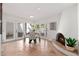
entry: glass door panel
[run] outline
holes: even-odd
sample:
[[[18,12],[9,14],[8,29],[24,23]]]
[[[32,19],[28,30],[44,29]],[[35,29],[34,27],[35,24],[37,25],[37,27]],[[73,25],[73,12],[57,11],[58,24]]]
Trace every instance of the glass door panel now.
[[[23,36],[24,26],[23,28],[23,23],[18,23],[17,26],[17,33],[18,35],[17,36],[18,38],[22,38]]]
[[[13,40],[14,36],[14,24],[10,22],[6,22],[6,40]]]

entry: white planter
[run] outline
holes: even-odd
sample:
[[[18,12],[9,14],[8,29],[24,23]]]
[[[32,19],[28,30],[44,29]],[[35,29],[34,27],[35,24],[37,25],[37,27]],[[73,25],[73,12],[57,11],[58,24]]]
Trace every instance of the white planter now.
[[[66,49],[72,52],[76,50],[75,47],[70,47],[66,45]]]

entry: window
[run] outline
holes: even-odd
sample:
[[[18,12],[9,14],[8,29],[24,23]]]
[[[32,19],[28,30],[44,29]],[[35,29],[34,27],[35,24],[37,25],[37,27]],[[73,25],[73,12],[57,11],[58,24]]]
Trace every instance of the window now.
[[[50,22],[50,30],[56,30],[56,22],[52,22],[51,24]]]

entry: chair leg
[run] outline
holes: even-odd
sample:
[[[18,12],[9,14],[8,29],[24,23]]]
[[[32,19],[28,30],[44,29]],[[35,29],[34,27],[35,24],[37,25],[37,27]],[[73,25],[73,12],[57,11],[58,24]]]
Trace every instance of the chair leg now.
[[[30,44],[32,40],[29,40],[29,42]]]
[[[24,43],[26,40],[26,38],[24,38]]]
[[[41,40],[39,36],[39,38],[39,43]]]
[[[36,39],[34,39],[34,43],[36,43]]]

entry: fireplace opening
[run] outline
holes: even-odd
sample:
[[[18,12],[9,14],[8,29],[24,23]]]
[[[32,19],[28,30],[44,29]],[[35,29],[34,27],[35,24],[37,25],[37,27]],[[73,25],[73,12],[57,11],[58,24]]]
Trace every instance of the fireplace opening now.
[[[57,41],[65,46],[65,38],[63,34],[61,33],[57,33],[56,37],[56,41]]]

